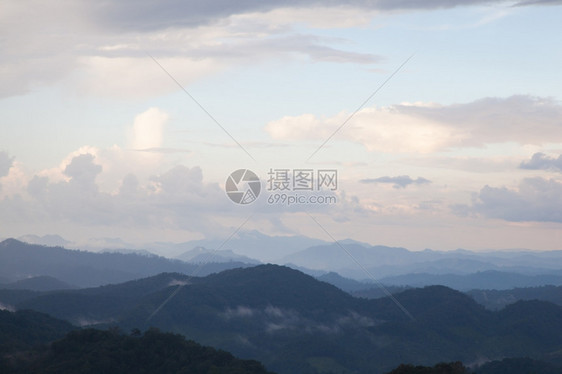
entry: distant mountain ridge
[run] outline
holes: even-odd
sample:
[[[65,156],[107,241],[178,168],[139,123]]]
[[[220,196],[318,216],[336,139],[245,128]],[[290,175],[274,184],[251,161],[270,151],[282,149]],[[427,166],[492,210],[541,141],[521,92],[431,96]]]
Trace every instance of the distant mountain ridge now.
[[[318,277],[318,272],[335,272],[343,277],[366,283],[373,283],[374,279],[368,279],[366,273],[359,268],[346,252],[348,252],[367,269],[376,280],[387,285],[420,287],[425,285],[442,284],[461,290],[476,288],[490,289],[495,288],[507,289],[512,288],[538,286],[547,284],[562,285],[562,251],[503,251],[473,252],[465,250],[457,250],[444,252],[427,250],[417,252],[398,247],[370,246],[351,241],[344,244],[345,252],[338,244],[328,244],[311,247],[285,257],[278,262],[300,269]]]
[[[437,284],[446,286],[461,291],[468,291],[474,289],[488,289],[505,290],[520,287],[536,287],[546,285],[562,285],[562,271],[557,274],[529,275],[508,272],[492,271],[483,271],[470,274],[435,274],[421,273],[407,274],[382,278],[379,282],[386,284],[397,286],[422,287]]]
[[[490,279],[478,279],[487,275],[482,273],[465,276],[451,276],[457,282],[447,282],[444,277],[425,274],[420,276],[425,284],[417,285],[413,282],[405,282],[409,285],[383,285],[384,289],[374,284],[361,282],[342,277],[338,274],[333,272],[314,277],[319,280],[333,285],[347,292],[356,297],[375,299],[386,297],[388,292],[395,294],[413,288],[434,285],[431,281],[446,281],[438,284],[466,293],[478,303],[491,310],[500,310],[511,304],[521,300],[536,300],[547,301],[562,306],[562,286],[548,285],[502,289],[476,289],[468,287],[477,284],[490,284]],[[500,286],[503,277],[507,277],[506,282],[510,282],[514,276],[517,280],[520,275],[505,273],[496,273],[493,278],[500,280]],[[541,283],[550,279],[538,276],[534,279]],[[525,280],[527,276],[520,276]],[[473,277],[473,281],[466,281]],[[406,280],[409,275],[403,276]]]
[[[13,239],[6,239],[0,243],[0,275],[11,282],[39,276],[47,276],[55,278],[62,282],[81,287],[91,287],[111,283],[117,283],[149,276],[165,272],[178,272],[188,274],[195,272],[202,275],[231,268],[250,266],[247,264],[236,262],[197,264],[191,264],[178,260],[174,260],[158,256],[149,256],[130,253],[126,254],[113,252],[109,253],[98,253],[65,249],[61,247],[51,247],[29,244]]]
[[[562,285],[562,252],[518,252],[514,254],[495,252],[486,254],[474,253],[463,250],[448,252],[436,252],[428,250],[420,252],[411,252],[405,249],[380,246],[372,247],[366,244],[352,241],[342,241],[343,245],[362,263],[377,280],[389,287],[421,287],[427,285],[439,284],[463,291],[474,289],[510,289],[520,287],[534,287],[546,285]],[[14,239],[8,239],[0,243],[0,283],[4,284],[40,276],[48,276],[72,286],[89,287],[110,283],[117,283],[165,272],[195,273],[203,275],[231,268],[253,266],[259,264],[257,260],[223,249],[217,251],[200,247],[184,253],[181,258],[190,262],[161,257],[144,251],[140,253],[104,252],[90,252],[23,243]],[[289,257],[294,260],[314,267],[310,268],[296,264],[290,266],[338,286],[347,291],[365,290],[374,286],[374,280],[367,277],[340,247],[334,244],[310,247]],[[337,267],[336,273],[342,277],[338,280],[329,275],[332,270],[324,270],[328,265]],[[526,267],[521,263],[540,266],[548,264],[549,268]],[[496,264],[504,260],[513,266],[501,267]],[[368,268],[375,261],[380,265]],[[479,268],[492,270],[470,271]],[[36,287],[27,287],[31,289],[42,290]],[[384,272],[393,275],[383,276]]]
[[[339,245],[344,246],[376,279],[420,273],[439,275],[465,275],[490,271],[528,275],[562,275],[562,251],[538,251],[517,249],[507,250],[472,251],[461,249],[446,251],[437,251],[429,249],[421,251],[411,251],[405,248],[379,245],[374,246],[349,239],[341,240],[338,244],[301,236],[269,236],[256,231],[241,231],[225,243],[223,238],[194,240],[181,243],[161,242],[148,243],[144,246],[133,245],[127,250],[128,244],[118,238],[105,238],[97,239],[97,250],[108,248],[116,252],[142,251],[146,254],[153,253],[189,261],[200,262],[211,256],[204,254],[199,258],[194,258],[194,251],[205,248],[212,253],[217,262],[243,262],[253,264],[268,262],[295,267],[315,275],[331,272],[335,272],[347,278],[363,281],[368,277],[356,265]],[[50,242],[69,243],[66,239],[56,235],[47,235],[42,237],[27,235],[31,242],[43,244]],[[84,248],[89,249],[94,240]],[[511,287],[519,286],[513,283]]]
[[[427,249],[423,251],[410,251],[401,247],[373,246],[366,246],[352,242],[348,244],[342,244],[355,258],[368,268],[372,269],[377,277],[417,272],[446,273],[470,273],[478,271],[493,270],[509,271],[509,269],[525,269],[531,273],[538,270],[561,270],[562,251],[498,251],[476,252],[464,250],[442,251],[435,251]],[[346,276],[350,269],[357,270],[350,257],[335,243],[309,247],[302,251],[286,256],[279,261],[283,263],[291,263],[312,269],[332,270]]]
[[[240,231],[232,238],[225,243],[223,238],[219,239],[211,239],[193,240],[188,242],[177,244],[176,247],[184,249],[180,252],[188,251],[198,247],[203,247],[212,250],[219,249],[230,250],[238,254],[260,260],[258,261],[267,262],[279,263],[278,259],[285,254],[297,252],[316,245],[327,244],[325,241],[304,236],[271,236],[263,234],[255,230],[250,231]]]
[[[261,264],[261,262],[255,259],[245,256],[237,254],[230,250],[212,250],[202,247],[197,247],[193,249],[176,256],[177,259],[187,262],[194,263],[221,262],[220,263],[237,261],[248,264]]]
[[[17,238],[18,242],[19,241],[25,242],[29,244],[33,244],[51,246],[59,246],[64,247],[72,243],[71,242],[63,238],[59,235],[47,235],[41,236],[29,234],[28,235],[24,235]]]

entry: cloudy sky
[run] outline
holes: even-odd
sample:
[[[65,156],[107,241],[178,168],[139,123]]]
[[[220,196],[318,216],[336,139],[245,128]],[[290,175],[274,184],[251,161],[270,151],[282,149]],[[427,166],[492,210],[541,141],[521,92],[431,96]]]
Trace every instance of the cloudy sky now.
[[[0,17],[0,237],[58,234],[77,244],[114,237],[138,246],[155,241],[180,242],[200,238],[226,239],[235,231],[258,230],[269,235],[302,235],[328,240],[350,238],[370,243],[419,249],[486,249],[505,248],[562,249],[562,49],[562,1],[351,0],[346,2],[301,0],[183,1],[3,1]],[[338,170],[337,190],[320,193],[338,198],[336,204],[268,204],[267,172],[281,169]],[[262,179],[262,193],[253,204],[235,205],[224,192],[226,179],[233,170],[251,168]]]

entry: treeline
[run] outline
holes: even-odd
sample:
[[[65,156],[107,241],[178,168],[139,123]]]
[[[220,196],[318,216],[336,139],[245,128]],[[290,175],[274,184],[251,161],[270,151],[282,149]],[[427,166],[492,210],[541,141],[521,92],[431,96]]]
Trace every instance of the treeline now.
[[[224,351],[202,346],[179,335],[151,329],[143,333],[136,329],[129,335],[122,334],[117,329],[108,330],[84,329],[70,332],[64,338],[53,343],[46,347],[4,355],[0,364],[0,372],[8,374],[32,373],[39,374],[77,373],[82,374],[125,374],[129,373],[142,374],[165,373],[176,374],[270,374],[261,363],[251,360],[241,360]]]
[[[460,362],[444,363],[440,363],[432,367],[408,365],[404,364],[386,374],[540,374],[562,374],[562,369],[551,364],[527,358],[508,358],[500,361],[491,361],[473,370],[468,369]]]

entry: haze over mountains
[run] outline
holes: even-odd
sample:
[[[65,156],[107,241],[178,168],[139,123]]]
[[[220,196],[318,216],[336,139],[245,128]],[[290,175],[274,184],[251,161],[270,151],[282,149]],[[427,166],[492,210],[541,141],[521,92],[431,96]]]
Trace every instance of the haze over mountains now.
[[[184,261],[194,263],[223,262],[236,261],[245,263],[250,264],[260,264],[261,262],[246,256],[239,255],[230,250],[209,250],[203,247],[196,247],[189,251],[185,252],[175,258]]]
[[[521,250],[477,252],[464,250],[442,251],[410,251],[404,248],[374,246],[349,240],[339,242],[375,278],[371,280],[338,244],[325,242],[303,237],[271,237],[251,231],[233,239],[217,250],[222,243],[211,241],[198,241],[175,244],[162,243],[142,249],[106,248],[96,252],[72,251],[44,246],[30,247],[13,240],[5,241],[0,245],[0,271],[0,283],[8,283],[36,276],[50,276],[68,284],[81,287],[99,285],[109,282],[119,282],[157,274],[161,272],[176,272],[204,274],[219,270],[262,263],[263,258],[249,257],[247,253],[259,253],[261,247],[272,258],[274,251],[278,253],[276,260],[269,262],[289,266],[315,276],[324,276],[331,272],[348,279],[343,284],[334,278],[333,282],[347,291],[356,291],[374,286],[374,279],[386,285],[405,287],[422,287],[428,285],[439,284],[463,291],[474,289],[509,289],[519,287],[537,287],[543,285],[562,285],[562,251],[541,251]],[[30,237],[36,242],[68,242],[62,238],[54,235],[46,237]],[[32,253],[12,249],[13,245],[34,253],[32,262],[19,261]],[[174,259],[151,254],[165,252],[174,254]],[[240,249],[246,246],[251,249],[247,251]]]
[[[539,251],[521,250],[474,252],[460,249],[451,251],[434,251],[429,249],[422,251],[409,251],[404,248],[380,246],[370,246],[349,241],[345,245],[346,250],[352,254],[357,260],[379,277],[410,273],[457,274],[468,274],[480,271],[495,270],[519,272],[527,274],[548,273],[555,273],[559,271],[562,260],[562,251]],[[357,278],[357,267],[345,252],[335,243],[315,246],[291,255],[285,256],[281,262],[292,263],[312,269],[336,271],[342,275]]]
[[[36,244],[50,246],[61,246],[67,248],[74,248],[96,252],[105,249],[110,249],[119,251],[128,250],[147,250],[151,253],[172,258],[177,257],[196,248],[232,250],[237,254],[253,258],[263,262],[272,262],[282,257],[305,249],[315,245],[328,244],[325,241],[304,236],[270,236],[263,234],[258,231],[241,231],[235,236],[229,239],[227,243],[224,243],[224,238],[218,239],[210,239],[194,240],[180,243],[160,241],[147,243],[140,245],[126,242],[119,238],[92,238],[83,243],[75,243],[58,235],[27,235],[21,236],[15,239],[31,244]],[[2,240],[7,238],[0,238]]]

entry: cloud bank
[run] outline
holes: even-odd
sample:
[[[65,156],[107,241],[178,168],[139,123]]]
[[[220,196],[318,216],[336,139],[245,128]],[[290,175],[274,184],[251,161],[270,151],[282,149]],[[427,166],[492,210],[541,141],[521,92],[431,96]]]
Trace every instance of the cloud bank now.
[[[473,204],[470,206],[456,207],[457,211],[461,211],[465,213],[477,213],[489,218],[500,219],[513,222],[562,222],[562,182],[554,179],[546,179],[538,177],[536,178],[527,178],[521,181],[517,188],[498,187],[484,186],[475,197]]]
[[[53,85],[63,81],[82,94],[127,97],[149,97],[176,90],[173,84],[168,86],[144,51],[149,51],[163,63],[183,85],[234,66],[277,60],[281,56],[286,59],[307,58],[313,61],[326,61],[340,63],[375,64],[381,61],[381,57],[374,54],[353,52],[340,47],[350,41],[310,34],[297,27],[323,28],[368,26],[376,15],[383,13],[445,9],[459,7],[500,5],[511,6],[560,5],[559,1],[524,1],[516,3],[503,0],[432,0],[428,1],[360,0],[347,1],[344,6],[340,1],[301,0],[297,1],[225,0],[201,2],[169,0],[159,1],[146,0],[49,2],[8,0],[3,2],[0,17],[0,34],[11,35],[0,44],[0,69],[11,72],[0,76],[0,97],[24,94],[37,87]]]
[[[532,144],[537,145],[554,142],[562,142],[562,105],[552,99],[529,96],[517,95],[505,98],[486,98],[467,103],[448,105],[426,104],[403,104],[380,108],[374,107],[361,109],[334,138],[361,144],[369,151],[415,153],[429,153],[457,148],[482,147],[488,144],[493,144],[513,142],[524,145]],[[342,112],[335,116],[322,118],[309,114],[284,117],[266,124],[265,130],[272,138],[282,140],[311,140],[322,141],[326,139],[349,117],[350,113]]]

